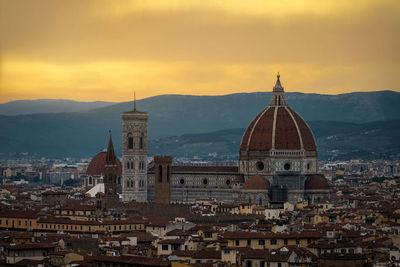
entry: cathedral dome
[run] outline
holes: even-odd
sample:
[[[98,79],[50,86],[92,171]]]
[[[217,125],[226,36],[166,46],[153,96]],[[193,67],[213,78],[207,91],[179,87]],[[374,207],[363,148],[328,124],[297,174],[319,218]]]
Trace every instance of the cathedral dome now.
[[[268,190],[270,189],[270,185],[269,181],[265,178],[259,175],[254,175],[247,179],[242,188],[244,190]]]
[[[304,185],[305,190],[325,190],[330,189],[330,187],[326,179],[321,176],[317,174],[315,174],[308,177],[305,182],[305,187]]]
[[[99,176],[104,175],[104,166],[106,162],[107,151],[103,151],[99,153],[98,153],[90,162],[86,171],[86,175],[89,176],[94,176],[98,175]],[[122,176],[122,166],[120,160],[116,157],[117,171],[118,176]]]
[[[316,143],[314,137],[310,128],[303,118],[291,108],[287,106],[283,93],[283,88],[281,85],[278,74],[278,79],[273,91],[273,98],[271,101],[270,105],[263,110],[251,121],[242,138],[240,147],[240,151],[258,151],[281,150],[295,150],[316,151],[317,149]]]

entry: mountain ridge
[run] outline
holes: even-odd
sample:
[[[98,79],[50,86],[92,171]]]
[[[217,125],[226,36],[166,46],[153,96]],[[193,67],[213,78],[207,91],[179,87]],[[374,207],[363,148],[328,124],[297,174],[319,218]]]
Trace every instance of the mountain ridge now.
[[[71,100],[61,99],[38,99],[36,100],[17,100],[4,103],[0,104],[0,115],[12,116],[21,115],[52,113],[75,112],[83,112],[113,104],[113,102],[101,101],[87,101],[89,102]]]
[[[37,153],[45,156],[66,157],[70,156],[85,157],[102,150],[105,146],[109,128],[114,134],[116,149],[120,149],[121,143],[121,113],[128,111],[133,109],[133,101],[110,105],[82,112],[45,113],[9,116],[0,115],[0,152],[4,156],[14,152],[18,153],[22,152]],[[163,95],[140,100],[136,103],[138,109],[149,113],[149,125],[148,130],[149,140],[192,134],[209,133],[214,131],[241,128],[246,128],[252,119],[269,104],[271,93],[260,93],[243,93],[220,96],[205,96]],[[318,135],[329,132],[329,128],[338,127],[347,123],[365,123],[373,121],[384,121],[400,119],[400,93],[388,91],[369,93],[357,93],[331,96],[312,95],[300,93],[286,93],[287,102],[292,107],[307,121],[340,121],[340,124],[325,123],[314,130]],[[400,128],[397,124],[392,127]],[[355,127],[349,124],[348,128]],[[341,127],[345,133],[346,128]]]

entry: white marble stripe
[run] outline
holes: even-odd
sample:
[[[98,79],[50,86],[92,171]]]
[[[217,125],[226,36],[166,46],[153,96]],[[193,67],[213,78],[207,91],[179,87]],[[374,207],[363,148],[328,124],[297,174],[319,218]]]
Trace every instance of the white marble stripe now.
[[[276,122],[277,112],[279,107],[275,107],[274,114],[273,126],[272,133],[272,148],[270,149],[274,150],[275,148],[275,138],[276,126]]]
[[[296,127],[300,142],[301,148],[302,151],[304,149],[302,137],[301,133],[299,129],[299,127],[296,120],[295,119],[292,113],[291,114],[291,110],[286,107],[285,108],[290,115]]]

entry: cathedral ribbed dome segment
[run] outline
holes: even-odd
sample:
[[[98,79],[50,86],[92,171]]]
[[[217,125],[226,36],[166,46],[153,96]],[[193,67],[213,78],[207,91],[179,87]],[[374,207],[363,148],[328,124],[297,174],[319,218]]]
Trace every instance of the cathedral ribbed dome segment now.
[[[270,185],[269,181],[265,178],[259,175],[254,175],[246,180],[246,181],[242,187],[243,190],[268,190],[270,189]]]
[[[321,176],[317,174],[315,174],[308,177],[305,182],[305,189],[308,190],[326,190],[330,189],[330,187],[326,179]]]
[[[103,151],[99,153],[91,160],[91,161],[88,166],[86,173],[87,176],[104,175],[104,166],[106,162],[107,155],[107,151]],[[116,156],[115,161],[115,162],[117,166],[117,174],[120,175],[122,174],[122,166],[120,161]]]
[[[273,97],[270,103],[270,105],[260,112],[251,122],[243,135],[240,148],[241,151],[257,151],[280,150],[297,150],[316,151],[317,148],[315,140],[310,128],[301,116],[295,112],[292,108],[288,107],[284,98],[284,91],[279,78],[280,78],[278,73],[277,81],[273,91]]]

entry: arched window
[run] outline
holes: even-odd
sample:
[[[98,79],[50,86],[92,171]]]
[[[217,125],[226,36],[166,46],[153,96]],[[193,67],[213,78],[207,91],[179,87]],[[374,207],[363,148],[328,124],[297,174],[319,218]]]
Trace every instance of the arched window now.
[[[133,149],[134,144],[133,139],[133,137],[131,133],[129,133],[128,136],[128,149]]]
[[[121,184],[121,177],[118,177],[118,179],[117,183],[120,184]]]
[[[126,184],[127,188],[131,187],[130,186],[130,184],[128,180]]]
[[[128,170],[130,168],[130,164],[128,160],[126,167]]]
[[[130,163],[131,169],[134,169],[134,164],[132,160]]]
[[[162,165],[159,165],[159,182],[162,183]]]
[[[92,177],[90,175],[89,180],[89,184],[92,184]]]
[[[133,189],[134,185],[134,181],[131,181],[131,186]]]
[[[139,142],[139,148],[142,149],[143,149],[143,137],[140,137]]]
[[[167,169],[167,183],[171,182],[170,181],[170,167],[168,164]]]
[[[259,198],[259,205],[262,206],[262,198]]]

